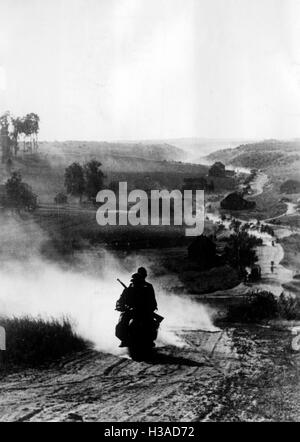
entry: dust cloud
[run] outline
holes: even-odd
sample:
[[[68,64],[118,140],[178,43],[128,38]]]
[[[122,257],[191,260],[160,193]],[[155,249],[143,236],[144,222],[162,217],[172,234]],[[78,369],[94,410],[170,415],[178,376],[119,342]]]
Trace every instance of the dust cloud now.
[[[39,254],[39,247],[46,238],[44,233],[31,221],[24,222],[11,218],[6,218],[3,229],[0,234],[1,265],[0,276],[1,283],[0,290],[0,316],[19,317],[26,315],[48,319],[52,318],[61,319],[67,316],[71,321],[74,329],[78,334],[92,342],[97,350],[117,354],[121,352],[118,346],[119,342],[114,333],[119,313],[115,311],[115,304],[123,289],[115,279],[119,277],[128,285],[131,273],[137,268],[125,269],[121,260],[102,250],[102,258],[99,263],[99,255],[91,253],[81,256],[81,268],[62,268],[59,264],[47,261]],[[158,345],[171,345],[182,346],[186,343],[176,334],[181,330],[187,328],[215,330],[208,311],[205,307],[191,300],[187,297],[171,294],[159,288],[159,284],[149,276],[155,287],[159,309],[159,313],[165,317],[159,334]]]

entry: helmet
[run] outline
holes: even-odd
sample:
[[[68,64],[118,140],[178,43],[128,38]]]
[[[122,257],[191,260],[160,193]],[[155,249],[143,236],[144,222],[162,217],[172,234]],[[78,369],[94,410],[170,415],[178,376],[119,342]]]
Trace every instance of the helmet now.
[[[138,274],[144,278],[148,277],[147,276],[147,270],[143,267],[139,267],[137,271]]]

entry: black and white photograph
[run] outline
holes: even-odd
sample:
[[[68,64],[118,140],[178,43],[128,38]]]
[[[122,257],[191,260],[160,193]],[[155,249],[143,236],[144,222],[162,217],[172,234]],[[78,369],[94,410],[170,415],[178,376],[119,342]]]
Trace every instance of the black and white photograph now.
[[[180,437],[199,440],[197,425],[203,422],[300,422],[300,0],[0,0],[0,422],[98,422],[106,438]]]

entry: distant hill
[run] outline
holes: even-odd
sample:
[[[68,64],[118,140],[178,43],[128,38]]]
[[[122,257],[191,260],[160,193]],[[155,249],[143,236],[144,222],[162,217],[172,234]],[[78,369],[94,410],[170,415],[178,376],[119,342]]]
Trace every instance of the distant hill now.
[[[177,161],[183,155],[180,149],[167,143],[163,144],[114,143],[68,141],[64,142],[40,142],[38,152],[33,154],[25,153],[21,149],[17,157],[13,161],[13,167],[21,172],[25,182],[30,184],[39,197],[40,202],[52,202],[56,194],[64,190],[64,178],[65,168],[75,161],[82,164],[92,159],[98,159],[102,164],[102,169],[106,178],[104,184],[108,185],[114,181],[127,181],[129,189],[135,188],[160,189],[166,188],[171,189],[181,189],[185,178],[207,175],[208,170],[207,166]]]
[[[227,139],[199,138],[195,137],[193,138],[186,138],[168,139],[164,141],[168,143],[177,147],[186,152],[189,161],[198,163],[202,161],[205,156],[217,150],[233,148],[245,143],[250,143],[256,140],[234,139]]]
[[[182,161],[186,154],[180,149],[167,143],[159,144],[129,143],[89,142],[69,141],[63,142],[40,142],[39,153],[54,166],[64,168],[74,162],[83,163],[95,158],[101,162],[105,173],[155,173],[160,172],[165,174],[171,173],[192,175],[206,172],[207,168],[198,164],[190,164]]]
[[[266,140],[256,143],[244,144],[232,149],[226,149],[217,151],[210,154],[205,158],[209,161],[220,161],[227,165],[252,168],[261,168],[263,169],[272,166],[286,166],[294,163],[300,161],[300,140],[290,141]]]
[[[50,148],[53,150],[57,150],[61,153],[77,155],[87,150],[94,155],[99,155],[129,156],[152,160],[181,161],[203,164],[205,156],[215,151],[223,149],[234,148],[244,143],[249,143],[251,140],[235,139],[221,139],[199,138],[173,138],[169,139],[120,141],[112,142],[82,141],[58,141],[50,142],[44,141],[40,143],[41,147]]]
[[[152,143],[142,143],[136,142],[128,143],[85,141],[79,141],[49,142],[45,141],[40,143],[40,151],[47,151],[52,154],[55,153],[62,156],[77,157],[81,158],[86,155],[90,156],[88,157],[111,156],[130,157],[158,161],[168,161],[173,160],[178,161],[184,159],[186,155],[184,151],[176,146],[165,143],[154,144]]]

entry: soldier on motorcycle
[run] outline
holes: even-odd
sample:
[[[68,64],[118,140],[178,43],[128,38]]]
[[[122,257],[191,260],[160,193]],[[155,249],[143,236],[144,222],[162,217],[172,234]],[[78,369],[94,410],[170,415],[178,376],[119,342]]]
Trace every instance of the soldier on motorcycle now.
[[[128,328],[129,322],[133,315],[137,315],[145,324],[149,323],[149,327],[153,327],[153,314],[156,309],[157,311],[157,304],[154,290],[152,285],[146,281],[147,273],[146,269],[144,267],[140,267],[136,273],[132,275],[131,282],[128,288],[125,288],[116,304],[116,310],[120,311],[121,313],[119,321],[116,327],[116,335],[121,341],[120,347],[128,347]]]

